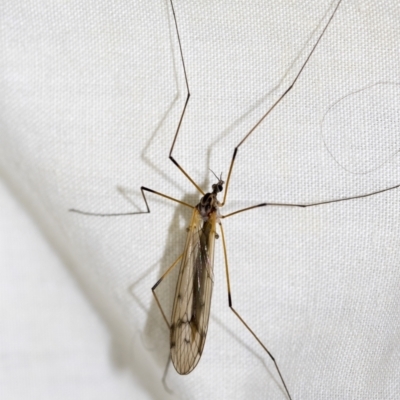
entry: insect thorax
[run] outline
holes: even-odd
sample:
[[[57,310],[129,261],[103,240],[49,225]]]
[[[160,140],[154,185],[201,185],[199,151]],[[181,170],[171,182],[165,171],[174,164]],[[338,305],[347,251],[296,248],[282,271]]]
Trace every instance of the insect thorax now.
[[[206,193],[200,200],[196,207],[202,217],[203,221],[207,221],[211,213],[217,213],[217,217],[219,217],[219,211],[220,203],[217,198],[218,193],[223,190],[223,181],[219,180],[218,184],[213,184],[212,187],[213,191],[210,193]]]

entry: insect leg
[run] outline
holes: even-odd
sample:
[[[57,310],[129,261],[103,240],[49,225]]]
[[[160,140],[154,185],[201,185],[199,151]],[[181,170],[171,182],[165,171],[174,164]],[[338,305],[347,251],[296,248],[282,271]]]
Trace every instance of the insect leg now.
[[[225,203],[228,191],[229,184],[234,163],[239,148],[247,139],[258,127],[273,110],[285,97],[290,91],[294,86],[304,69],[317,47],[336,13],[342,0],[339,0],[336,5],[331,15],[322,32],[318,38],[303,64],[293,80],[289,86],[277,100],[268,109],[263,115],[249,131],[235,148],[233,154],[229,169],[229,170],[225,187],[224,196],[221,206],[223,206]]]
[[[400,187],[400,184],[395,186],[376,191],[367,194],[357,195],[355,196],[336,199],[305,204],[281,203],[263,203],[238,210],[220,217],[222,218],[226,218],[236,214],[250,210],[255,208],[267,206],[293,207],[298,207],[303,208],[321,205],[351,200],[364,198],[372,196],[396,189]]]
[[[342,198],[311,203],[305,204],[289,204],[271,203],[267,203],[264,205],[279,206],[300,207],[304,207],[302,208],[321,205],[326,204],[334,203],[356,199],[364,198],[376,195],[392,190],[396,189],[400,187],[400,184],[394,186],[365,194]]]
[[[170,323],[169,323],[163,310],[160,302],[156,294],[155,290],[163,280],[172,270],[178,263],[181,259],[183,255],[184,254],[181,254],[176,261],[172,264],[151,289],[154,296],[157,304],[169,329],[170,329]]]
[[[70,212],[72,212],[84,215],[93,216],[107,217],[124,216],[142,214],[150,213],[150,209],[144,191],[146,191],[168,199],[176,202],[182,205],[189,207],[193,209],[194,207],[187,203],[164,194],[142,186],[141,189],[142,195],[146,205],[147,211],[132,212],[120,213],[96,213],[83,211],[76,209],[69,209]]]
[[[190,93],[186,68],[184,60],[183,53],[179,31],[174,6],[172,0],[170,0],[170,3],[173,15],[175,30],[177,35],[177,39],[179,47],[181,61],[185,79],[186,93],[186,99],[182,110],[178,124],[174,137],[170,150],[169,154],[169,158],[196,188],[203,196],[205,194],[203,190],[199,187],[186,171],[182,168],[172,155],[177,139],[182,123],[191,94]]]
[[[228,301],[229,307],[232,311],[257,341],[275,364],[275,367],[280,377],[282,383],[289,399],[290,400],[292,399],[289,392],[285,382],[275,359],[271,353],[267,348],[261,341],[254,332],[240,315],[233,307],[231,294],[229,272],[227,254],[225,238],[223,228],[221,223],[220,228],[221,232],[224,257],[225,264],[227,285],[228,293]]]

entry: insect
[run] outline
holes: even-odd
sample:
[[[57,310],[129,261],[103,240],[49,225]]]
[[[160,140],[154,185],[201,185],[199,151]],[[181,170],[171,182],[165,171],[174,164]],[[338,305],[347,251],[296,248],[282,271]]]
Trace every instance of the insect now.
[[[169,153],[170,159],[202,196],[197,205],[192,205],[159,192],[142,186],[141,191],[147,210],[141,213],[149,213],[150,209],[145,192],[160,196],[191,209],[192,215],[188,230],[186,242],[183,252],[161,277],[152,288],[155,299],[170,332],[170,357],[177,372],[182,375],[189,374],[197,365],[202,355],[207,335],[213,285],[213,267],[215,244],[215,239],[220,237],[222,243],[228,292],[228,303],[229,307],[274,363],[275,367],[288,398],[292,398],[286,382],[275,358],[244,319],[233,306],[230,284],[227,249],[222,221],[240,213],[267,206],[282,207],[298,207],[303,208],[367,197],[399,187],[400,185],[366,194],[307,204],[283,203],[262,203],[254,205],[223,215],[220,210],[226,204],[229,186],[236,159],[240,148],[275,108],[293,88],[310,59],[335,15],[342,1],[337,2],[322,32],[290,85],[244,136],[234,149],[227,176],[224,181],[222,174],[218,176],[214,174],[216,181],[212,186],[211,192],[207,193],[197,184],[173,156],[174,149],[177,141],[190,97],[189,83],[173,0],[170,1],[180,54],[181,64],[184,73],[187,95]],[[173,269],[179,265],[180,270],[176,290],[171,318],[167,317],[157,296],[156,289]],[[72,209],[86,215],[108,216],[140,214],[139,213],[107,214],[89,213]],[[218,199],[218,194],[223,194],[222,201]]]

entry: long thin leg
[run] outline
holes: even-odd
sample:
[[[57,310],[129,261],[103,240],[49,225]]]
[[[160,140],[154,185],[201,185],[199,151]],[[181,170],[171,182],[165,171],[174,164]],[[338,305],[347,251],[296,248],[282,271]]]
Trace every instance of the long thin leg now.
[[[185,79],[185,84],[187,93],[185,102],[181,114],[179,121],[169,153],[169,158],[196,188],[202,195],[206,194],[204,192],[195,182],[183,168],[177,162],[172,155],[177,139],[182,123],[191,94],[190,93],[186,68],[184,60],[181,42],[175,11],[174,6],[172,0],[170,0],[171,7],[173,15],[175,27],[179,48],[181,61]]]
[[[106,217],[125,216],[150,213],[150,209],[144,191],[148,191],[149,192],[168,199],[193,209],[194,207],[189,204],[182,201],[161,193],[148,188],[142,186],[141,189],[142,195],[146,205],[147,211],[134,212],[120,213],[96,213],[83,211],[76,209],[69,209],[70,212],[78,213],[83,215],[94,216]]]
[[[267,348],[261,341],[254,332],[240,315],[233,307],[232,302],[230,283],[228,263],[227,253],[224,231],[221,223],[220,226],[224,256],[226,272],[226,276],[228,293],[228,301],[229,307],[232,311],[243,324],[261,346],[271,359],[274,363],[277,371],[280,377],[282,383],[288,396],[289,400],[291,400],[291,396],[275,359],[271,353]]]
[[[163,280],[172,270],[178,263],[181,259],[183,255],[184,254],[181,254],[176,261],[172,264],[151,289],[154,296],[157,304],[169,329],[170,329],[170,323],[169,323],[163,310],[160,302],[155,292],[155,290]]]
[[[223,206],[225,203],[228,191],[229,184],[234,163],[237,153],[239,148],[258,127],[264,120],[272,111],[284,98],[290,91],[294,86],[317,47],[336,13],[339,6],[342,1],[343,0],[339,0],[329,19],[322,32],[318,38],[311,51],[305,61],[302,65],[299,71],[290,85],[284,92],[256,123],[244,137],[236,147],[235,147],[230,165],[226,183],[225,187],[224,196],[221,206]]]
[[[242,212],[244,212],[255,208],[267,206],[295,207],[299,207],[303,208],[321,205],[356,199],[364,198],[389,191],[400,187],[400,184],[395,186],[377,191],[366,194],[343,198],[313,203],[305,204],[301,204],[279,203],[263,203],[238,210],[220,217],[226,218]]]

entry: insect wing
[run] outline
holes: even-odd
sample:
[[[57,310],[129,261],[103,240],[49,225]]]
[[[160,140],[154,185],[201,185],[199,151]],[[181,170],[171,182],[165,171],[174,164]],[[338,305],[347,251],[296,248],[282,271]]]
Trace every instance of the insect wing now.
[[[213,273],[214,249],[216,230],[216,216],[215,212],[211,214],[208,220],[204,222],[198,210],[194,209],[190,225],[178,279],[173,308],[170,331],[171,349],[171,358],[175,368],[179,374],[188,374],[193,370],[199,361],[202,354],[205,342],[208,326],[213,285]]]

